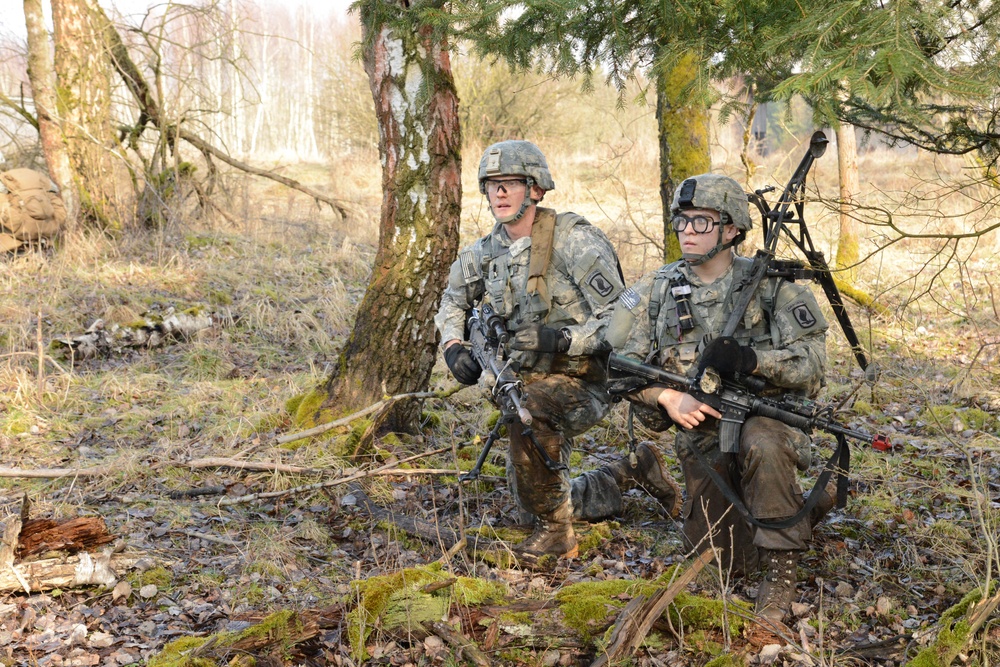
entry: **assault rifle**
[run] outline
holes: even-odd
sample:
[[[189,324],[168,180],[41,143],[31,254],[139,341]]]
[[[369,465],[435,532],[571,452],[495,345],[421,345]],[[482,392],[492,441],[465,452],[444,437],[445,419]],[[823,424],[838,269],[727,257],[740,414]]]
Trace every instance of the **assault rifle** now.
[[[847,488],[846,472],[849,468],[850,456],[847,438],[866,442],[878,451],[887,451],[893,448],[889,438],[883,435],[874,435],[844,426],[833,419],[831,408],[823,408],[810,399],[792,394],[771,398],[756,395],[764,389],[765,380],[752,376],[739,376],[739,380],[724,380],[712,371],[693,379],[617,354],[610,354],[609,366],[612,371],[641,379],[648,383],[660,383],[689,394],[698,400],[716,409],[722,416],[719,427],[720,448],[722,452],[734,453],[739,451],[740,430],[750,416],[769,417],[808,433],[817,428],[835,435],[838,445],[826,464],[814,488],[823,489],[836,468],[838,473],[837,505],[842,508],[846,500]],[[751,516],[744,504],[695,446],[691,451],[703,465],[709,476],[738,512],[749,522],[759,527],[779,529],[795,525],[815,507],[821,494],[811,494],[805,505],[795,516],[779,521],[761,521]]]
[[[741,296],[730,315],[720,336],[731,336],[739,328],[749,305],[756,296],[757,289],[764,278],[777,276],[790,280],[812,280],[820,284],[862,370],[867,371],[866,378],[873,382],[876,376],[876,369],[871,367],[851,322],[842,298],[822,252],[816,249],[807,229],[804,216],[804,195],[807,175],[814,161],[825,153],[829,141],[821,130],[812,135],[808,149],[773,208],[764,197],[776,189],[772,186],[757,190],[747,198],[760,210],[765,244],[756,254],[749,275],[741,289]],[[799,260],[775,260],[776,249],[782,231],[805,256],[809,266]]]
[[[816,429],[866,442],[879,451],[886,451],[892,448],[890,440],[884,435],[873,435],[844,426],[833,420],[830,410],[822,408],[815,401],[793,394],[786,394],[777,399],[755,395],[764,389],[764,379],[752,376],[740,376],[740,381],[725,380],[713,373],[706,373],[697,384],[691,379],[619,354],[611,354],[609,364],[611,369],[652,382],[664,384],[671,388],[690,394],[698,400],[716,409],[723,416],[720,425],[720,444],[723,452],[737,452],[741,426],[751,416],[769,417],[806,432]]]
[[[564,464],[554,461],[536,439],[530,425],[533,419],[530,413],[522,404],[521,381],[518,364],[509,358],[506,351],[509,335],[502,319],[489,304],[484,304],[472,310],[472,316],[468,319],[470,348],[471,355],[487,375],[487,382],[491,384],[491,401],[501,410],[501,416],[490,433],[473,468],[459,477],[460,482],[473,481],[479,477],[483,465],[503,425],[520,422],[522,435],[532,442],[547,468],[554,472],[568,469]]]

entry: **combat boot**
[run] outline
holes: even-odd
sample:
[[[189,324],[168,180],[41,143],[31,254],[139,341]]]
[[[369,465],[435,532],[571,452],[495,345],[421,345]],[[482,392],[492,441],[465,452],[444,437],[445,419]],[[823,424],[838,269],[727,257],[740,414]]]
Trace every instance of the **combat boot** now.
[[[573,511],[571,502],[568,498],[555,510],[551,513],[540,515],[533,534],[525,540],[512,548],[516,552],[533,556],[552,555],[559,557],[575,558],[579,553],[577,539],[572,524]]]
[[[767,550],[765,556],[765,572],[763,580],[759,587],[755,605],[756,613],[768,620],[777,623],[782,622],[788,613],[795,598],[796,588],[797,567],[801,552],[797,550]]]
[[[624,491],[640,486],[660,502],[670,517],[675,518],[679,515],[682,502],[682,494],[679,485],[669,474],[659,451],[652,443],[644,442],[638,445],[635,450],[636,466],[632,466],[629,455],[603,468],[615,479],[620,489]]]

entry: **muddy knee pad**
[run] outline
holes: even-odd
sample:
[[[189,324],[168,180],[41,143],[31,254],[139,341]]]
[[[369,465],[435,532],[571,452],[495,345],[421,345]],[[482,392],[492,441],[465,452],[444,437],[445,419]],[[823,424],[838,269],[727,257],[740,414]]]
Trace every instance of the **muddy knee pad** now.
[[[589,521],[599,521],[620,515],[623,508],[622,494],[612,475],[603,470],[599,469],[585,472],[571,480],[571,496],[574,512],[574,519]]]

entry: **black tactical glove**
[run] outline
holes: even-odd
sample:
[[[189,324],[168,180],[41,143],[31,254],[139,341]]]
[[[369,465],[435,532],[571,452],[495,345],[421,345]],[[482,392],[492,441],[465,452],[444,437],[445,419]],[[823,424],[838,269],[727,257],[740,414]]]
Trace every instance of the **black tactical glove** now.
[[[563,353],[569,350],[571,340],[570,335],[565,329],[558,329],[547,327],[541,324],[535,324],[527,328],[517,332],[511,342],[511,348],[524,351],[533,351],[545,353]]]
[[[751,347],[741,345],[734,337],[721,337],[711,341],[707,347],[702,351],[699,364],[699,372],[708,367],[714,368],[720,375],[730,377],[736,373],[749,374],[757,367],[757,355]]]
[[[472,385],[476,384],[482,372],[482,370],[465,347],[459,343],[456,343],[451,345],[444,350],[444,357],[447,364],[454,377],[462,384]]]

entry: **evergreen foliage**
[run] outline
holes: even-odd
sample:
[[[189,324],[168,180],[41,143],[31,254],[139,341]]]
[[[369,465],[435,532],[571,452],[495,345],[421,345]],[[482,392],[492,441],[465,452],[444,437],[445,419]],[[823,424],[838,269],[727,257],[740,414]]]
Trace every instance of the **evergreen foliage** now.
[[[637,71],[652,68],[662,71],[675,67],[686,54],[695,54],[702,64],[701,74],[684,94],[710,103],[716,94],[709,83],[739,75],[755,88],[757,101],[788,100],[799,94],[812,104],[818,125],[843,121],[937,153],[981,152],[988,164],[996,164],[1000,150],[1000,131],[998,127],[1000,76],[997,47],[1000,36],[1000,6],[988,0],[836,0],[679,0],[671,3],[649,0],[530,0],[512,5],[500,0],[461,0],[453,4],[461,35],[472,40],[481,54],[505,59],[515,69],[539,68],[558,74],[606,72],[606,81],[621,90]],[[740,100],[725,100],[724,114],[739,109]]]

